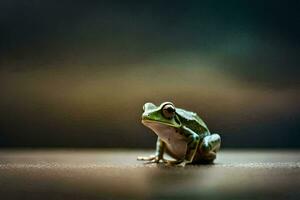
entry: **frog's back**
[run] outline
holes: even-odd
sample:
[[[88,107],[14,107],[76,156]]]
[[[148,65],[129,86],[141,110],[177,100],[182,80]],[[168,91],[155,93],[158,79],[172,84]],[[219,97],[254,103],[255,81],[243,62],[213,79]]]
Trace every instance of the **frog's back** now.
[[[176,112],[182,123],[189,128],[199,135],[203,134],[208,135],[210,134],[209,130],[204,122],[196,113],[182,109],[178,108],[176,108]]]

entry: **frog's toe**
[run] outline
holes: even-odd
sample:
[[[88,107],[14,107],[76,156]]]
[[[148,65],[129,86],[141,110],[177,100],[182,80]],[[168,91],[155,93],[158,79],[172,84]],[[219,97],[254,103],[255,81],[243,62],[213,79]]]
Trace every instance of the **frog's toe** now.
[[[164,159],[154,155],[151,155],[147,157],[138,157],[137,160],[140,161],[148,161],[144,164],[159,163],[160,163],[160,161],[164,162]]]
[[[181,160],[168,160],[167,162],[166,160],[166,165],[169,166],[177,166],[185,161]]]
[[[149,161],[148,161],[144,164],[148,164],[159,163],[161,161],[158,159],[154,159]]]
[[[150,161],[155,160],[156,156],[155,155],[151,155],[149,156],[141,156],[137,157],[137,160],[140,161]]]
[[[182,167],[186,167],[184,166],[188,163],[184,161],[180,163],[175,166]]]

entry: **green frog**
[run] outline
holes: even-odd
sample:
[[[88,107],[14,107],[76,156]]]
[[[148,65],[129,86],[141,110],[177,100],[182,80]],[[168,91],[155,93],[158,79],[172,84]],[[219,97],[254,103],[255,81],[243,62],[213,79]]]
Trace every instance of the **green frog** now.
[[[184,166],[188,164],[212,163],[216,159],[216,154],[220,147],[221,139],[218,134],[211,134],[205,123],[196,113],[179,108],[176,108],[172,102],[165,102],[158,106],[152,103],[145,103],[143,107],[142,122],[145,126],[151,129],[158,137],[156,145],[156,150],[155,154],[147,157],[138,157],[138,160],[145,161],[148,163],[164,163],[168,165],[175,165]],[[163,158],[164,152],[171,156],[175,160],[167,160]]]

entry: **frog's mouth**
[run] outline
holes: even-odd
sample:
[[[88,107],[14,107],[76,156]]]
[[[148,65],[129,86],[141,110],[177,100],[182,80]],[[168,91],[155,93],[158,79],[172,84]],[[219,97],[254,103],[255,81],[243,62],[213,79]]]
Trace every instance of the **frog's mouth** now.
[[[146,118],[143,117],[142,120],[142,125],[143,123],[146,127],[147,126],[152,123],[157,123],[165,125],[174,127],[179,128],[181,125],[181,123],[178,123],[174,118],[175,123],[170,123],[163,121],[159,121],[153,120]]]

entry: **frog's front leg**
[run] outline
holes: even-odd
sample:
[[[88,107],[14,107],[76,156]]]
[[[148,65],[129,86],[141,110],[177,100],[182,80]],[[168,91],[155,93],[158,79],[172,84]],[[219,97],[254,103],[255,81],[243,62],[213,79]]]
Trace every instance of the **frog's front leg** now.
[[[190,129],[184,126],[182,127],[182,131],[183,135],[187,138],[187,148],[186,153],[183,159],[174,161],[170,161],[169,160],[168,165],[173,165],[184,166],[189,163],[192,163],[198,148],[199,142],[200,144],[200,139],[199,135]]]
[[[163,156],[165,149],[165,143],[158,137],[156,144],[156,150],[155,155],[151,155],[146,157],[138,157],[137,160],[142,161],[149,161],[146,163],[159,163],[161,161],[165,162],[164,161]]]

